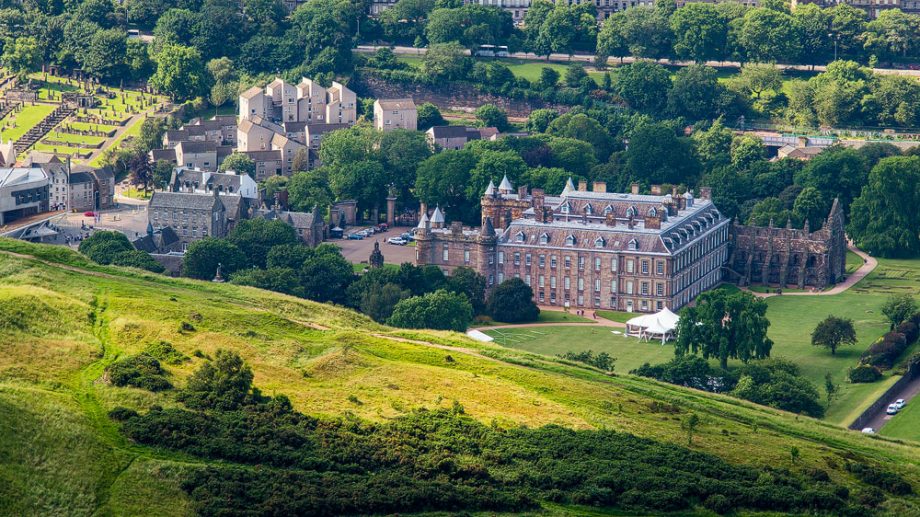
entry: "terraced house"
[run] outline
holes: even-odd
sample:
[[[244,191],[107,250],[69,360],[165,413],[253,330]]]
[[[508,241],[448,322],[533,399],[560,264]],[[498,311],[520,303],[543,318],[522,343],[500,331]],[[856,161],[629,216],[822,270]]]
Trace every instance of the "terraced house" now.
[[[679,195],[675,189],[665,195],[655,186],[651,195],[639,195],[637,185],[630,194],[608,193],[604,183],[596,182],[591,192],[583,181],[577,190],[570,180],[560,196],[548,196],[540,189],[516,191],[506,177],[497,189],[491,182],[482,199],[482,228],[466,231],[456,224],[446,227],[442,217],[424,217],[417,233],[417,259],[419,264],[435,264],[447,270],[460,266],[472,267],[485,276],[490,287],[510,278],[519,278],[532,287],[537,303],[580,308],[646,312],[657,311],[665,307],[676,310],[721,281],[721,269],[728,257],[730,222],[711,202],[709,189],[703,188],[697,198],[690,192]]]

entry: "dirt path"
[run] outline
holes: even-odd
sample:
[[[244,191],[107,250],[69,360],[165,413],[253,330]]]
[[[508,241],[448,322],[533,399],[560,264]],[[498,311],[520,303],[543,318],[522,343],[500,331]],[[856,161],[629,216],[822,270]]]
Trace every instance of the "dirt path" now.
[[[753,292],[746,288],[740,288],[743,290],[751,293],[755,296],[761,298],[766,298],[775,296],[826,296],[839,294],[847,290],[864,278],[877,267],[878,261],[861,250],[852,245],[848,245],[848,250],[860,256],[864,261],[863,265],[842,282],[827,290],[811,292],[806,291],[800,292],[784,292],[780,295],[776,293],[765,293]]]

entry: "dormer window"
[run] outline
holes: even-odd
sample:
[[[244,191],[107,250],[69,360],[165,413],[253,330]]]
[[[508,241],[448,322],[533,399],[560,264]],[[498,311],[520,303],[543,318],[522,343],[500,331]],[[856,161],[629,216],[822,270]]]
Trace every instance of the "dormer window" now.
[[[515,237],[516,242],[525,242],[526,238],[524,232],[518,232]]]
[[[591,215],[593,214],[593,210],[591,205],[590,204],[586,204],[584,208],[584,213],[587,215]]]
[[[575,237],[572,235],[568,235],[565,240],[565,245],[568,246],[574,246],[576,241]]]
[[[599,236],[596,240],[595,238],[594,244],[596,248],[604,248],[606,243],[604,239],[600,237]]]
[[[547,233],[543,233],[540,237],[540,243],[543,244],[547,244],[549,241],[549,236]]]
[[[603,212],[605,216],[613,212],[613,208],[612,206],[608,204],[604,209],[604,212]]]
[[[570,207],[567,201],[561,205],[560,209],[561,213],[566,214],[570,213]]]
[[[627,218],[634,217],[636,216],[637,210],[633,207],[631,206],[627,208],[626,212],[626,216]]]
[[[635,239],[631,239],[628,243],[628,250],[633,251],[638,250],[638,241]]]
[[[655,207],[651,207],[647,212],[647,216],[650,217],[657,217],[658,213],[656,208]]]

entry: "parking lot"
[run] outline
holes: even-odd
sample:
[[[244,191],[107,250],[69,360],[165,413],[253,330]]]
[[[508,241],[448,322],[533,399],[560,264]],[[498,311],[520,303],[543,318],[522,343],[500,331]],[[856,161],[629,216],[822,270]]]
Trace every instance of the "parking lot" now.
[[[403,246],[386,244],[388,238],[397,237],[411,229],[407,227],[394,227],[385,232],[374,234],[362,240],[337,239],[326,241],[341,247],[344,258],[353,263],[366,263],[374,247],[374,242],[379,242],[381,251],[384,256],[384,263],[399,264],[406,262],[414,264],[416,259],[415,246]],[[361,228],[349,228],[346,233],[349,234]]]

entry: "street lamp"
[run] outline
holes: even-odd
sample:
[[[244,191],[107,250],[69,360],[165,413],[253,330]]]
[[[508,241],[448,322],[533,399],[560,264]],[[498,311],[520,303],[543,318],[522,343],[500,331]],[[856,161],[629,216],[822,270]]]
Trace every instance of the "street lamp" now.
[[[834,34],[836,33],[828,33],[828,38],[833,38],[834,44],[834,61],[838,60],[837,59],[838,49],[838,42],[840,37],[840,33]]]

